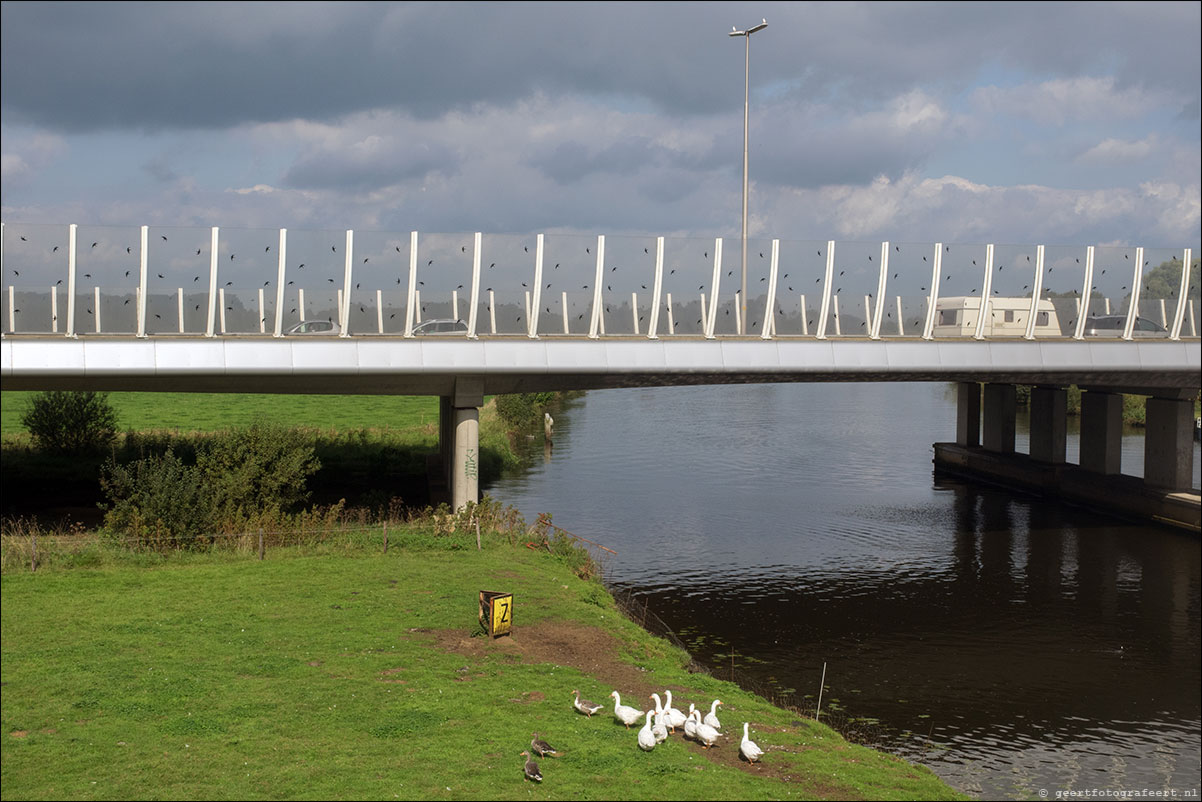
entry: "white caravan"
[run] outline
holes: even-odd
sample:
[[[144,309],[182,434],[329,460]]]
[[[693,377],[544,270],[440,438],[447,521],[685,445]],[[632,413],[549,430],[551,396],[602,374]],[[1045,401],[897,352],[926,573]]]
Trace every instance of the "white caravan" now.
[[[972,337],[976,334],[981,301],[979,297],[958,296],[937,299],[933,333],[934,337]],[[989,316],[982,331],[984,337],[1022,337],[1026,335],[1031,308],[1031,299],[1026,297],[994,297],[988,303]],[[1033,337],[1060,337],[1062,333],[1056,310],[1050,299],[1040,299],[1037,306]]]

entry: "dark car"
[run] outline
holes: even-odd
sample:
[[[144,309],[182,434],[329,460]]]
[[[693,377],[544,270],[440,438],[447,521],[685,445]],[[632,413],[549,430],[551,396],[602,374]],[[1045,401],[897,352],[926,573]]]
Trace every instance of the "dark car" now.
[[[1100,315],[1087,318],[1084,330],[1084,336],[1097,336],[1101,337],[1110,336],[1117,337],[1122,335],[1126,325],[1127,315]],[[1167,335],[1167,329],[1149,318],[1137,317],[1132,328],[1132,337],[1162,337]]]
[[[414,335],[449,334],[466,334],[468,327],[464,321],[459,319],[430,319],[414,327],[413,332]]]

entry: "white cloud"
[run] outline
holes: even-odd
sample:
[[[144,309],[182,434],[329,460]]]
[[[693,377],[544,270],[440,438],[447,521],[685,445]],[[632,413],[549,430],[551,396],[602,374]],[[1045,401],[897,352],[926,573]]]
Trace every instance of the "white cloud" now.
[[[1091,165],[1114,165],[1135,162],[1145,159],[1158,147],[1158,138],[1153,133],[1139,141],[1128,141],[1109,137],[1078,156],[1075,161],[1079,163]]]
[[[972,92],[971,101],[983,112],[998,115],[1021,117],[1057,126],[1082,120],[1133,119],[1161,108],[1179,109],[1188,99],[1161,89],[1146,89],[1138,87],[1118,88],[1114,76],[1055,79],[1039,83],[1030,83],[1008,88],[994,86],[980,87]]]

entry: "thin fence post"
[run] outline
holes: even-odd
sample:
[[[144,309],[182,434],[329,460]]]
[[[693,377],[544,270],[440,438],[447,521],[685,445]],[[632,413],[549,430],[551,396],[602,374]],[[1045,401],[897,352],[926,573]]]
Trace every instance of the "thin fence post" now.
[[[820,714],[821,701],[825,680],[825,674],[827,665],[825,661],[823,665],[822,677],[820,681],[820,689],[815,716],[815,720],[818,721]]]
[[[259,527],[258,534],[259,560],[263,560],[265,555],[264,546],[263,529]]]

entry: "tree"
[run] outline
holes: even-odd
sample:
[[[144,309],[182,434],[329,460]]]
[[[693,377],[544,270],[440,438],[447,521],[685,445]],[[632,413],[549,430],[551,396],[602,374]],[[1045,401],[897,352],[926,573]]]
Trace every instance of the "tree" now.
[[[1144,290],[1141,297],[1147,299],[1176,299],[1180,286],[1182,267],[1182,261],[1178,258],[1174,258],[1164,262],[1144,274]],[[1186,295],[1197,301],[1199,296],[1199,260],[1193,260],[1191,266],[1191,282]]]
[[[21,420],[38,447],[49,452],[67,455],[81,455],[100,452],[116,438],[117,415],[107,401],[107,394],[90,391],[48,391],[33,397]]]

